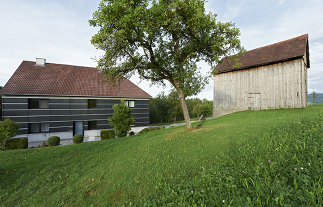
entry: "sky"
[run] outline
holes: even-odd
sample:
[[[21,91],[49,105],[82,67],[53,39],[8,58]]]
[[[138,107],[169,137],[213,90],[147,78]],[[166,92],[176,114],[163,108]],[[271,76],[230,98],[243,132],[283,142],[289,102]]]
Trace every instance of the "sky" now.
[[[98,6],[100,0],[0,0],[0,86],[4,86],[23,60],[35,61],[35,57],[44,57],[47,62],[95,67],[96,61],[103,53],[95,48],[90,42],[91,37],[96,33],[97,29],[89,26],[88,21]],[[323,92],[323,0],[249,0],[209,0],[206,4],[206,11],[218,14],[217,20],[224,22],[234,22],[241,32],[240,40],[246,51],[305,34],[309,34],[310,59],[311,67],[308,71],[308,91]],[[168,93],[171,88],[169,84],[165,87],[152,86],[148,81],[140,81],[137,75],[129,79],[154,97],[162,91]],[[209,83],[197,97],[213,100],[213,83],[211,79]],[[211,70],[205,62],[198,65],[205,74]]]

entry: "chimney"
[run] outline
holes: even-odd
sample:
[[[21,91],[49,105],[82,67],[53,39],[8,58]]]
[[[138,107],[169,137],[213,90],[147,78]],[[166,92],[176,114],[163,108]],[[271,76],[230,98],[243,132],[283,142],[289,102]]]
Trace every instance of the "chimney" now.
[[[46,59],[44,58],[36,58],[36,66],[45,66],[46,62]]]

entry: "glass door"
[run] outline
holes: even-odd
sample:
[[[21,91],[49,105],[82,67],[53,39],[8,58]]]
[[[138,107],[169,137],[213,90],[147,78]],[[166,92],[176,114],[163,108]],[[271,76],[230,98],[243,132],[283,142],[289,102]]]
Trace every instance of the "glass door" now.
[[[80,134],[80,135],[84,135],[83,122],[81,121],[77,121],[73,122],[73,135]]]

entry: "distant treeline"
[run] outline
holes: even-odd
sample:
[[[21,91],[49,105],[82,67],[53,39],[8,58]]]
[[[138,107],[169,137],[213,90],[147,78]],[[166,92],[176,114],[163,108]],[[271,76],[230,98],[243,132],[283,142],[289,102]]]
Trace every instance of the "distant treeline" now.
[[[323,93],[316,93],[315,103],[318,104],[322,104],[323,102]],[[308,103],[313,103],[313,93],[309,93],[308,96]]]
[[[166,123],[184,120],[183,114],[181,109],[181,105],[176,91],[172,91],[167,95],[163,92],[157,95],[157,97],[150,100],[150,124],[159,123]],[[213,106],[213,102],[206,99],[202,100],[198,98],[192,98],[190,99],[186,99],[188,110],[191,118],[196,118],[202,115],[208,117],[212,116]]]

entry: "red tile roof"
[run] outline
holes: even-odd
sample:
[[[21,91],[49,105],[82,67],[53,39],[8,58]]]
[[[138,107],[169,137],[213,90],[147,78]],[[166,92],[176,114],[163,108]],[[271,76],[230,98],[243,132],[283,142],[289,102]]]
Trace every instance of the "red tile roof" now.
[[[104,80],[104,75],[99,72],[96,68],[59,64],[48,63],[44,66],[36,66],[34,61],[23,61],[4,87],[2,90],[2,94],[7,95],[41,95],[84,96],[107,97],[119,97],[142,98],[151,98],[151,96],[136,85],[130,81],[124,78],[120,81],[119,85],[112,85]]]
[[[221,63],[216,66],[215,69],[218,73],[222,73],[229,72],[237,70],[246,69],[263,66],[271,64],[278,63],[295,59],[302,58],[306,53],[307,59],[306,61],[308,69],[310,67],[309,58],[308,34],[300,36],[290,39],[273,44],[255,49],[248,51],[243,55],[239,57],[238,63],[241,65],[237,68],[234,67],[234,62],[229,63],[227,58],[223,58]]]

